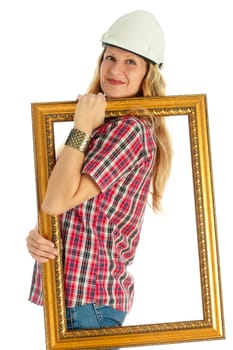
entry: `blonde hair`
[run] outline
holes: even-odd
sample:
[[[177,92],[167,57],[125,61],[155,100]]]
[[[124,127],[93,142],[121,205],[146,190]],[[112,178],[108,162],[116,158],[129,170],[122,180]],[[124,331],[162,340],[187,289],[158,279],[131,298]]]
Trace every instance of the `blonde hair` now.
[[[166,117],[154,117],[147,109],[140,109],[139,113],[141,117],[150,118],[155,138],[157,148],[156,153],[156,160],[153,168],[152,183],[151,182],[152,190],[152,207],[155,212],[162,210],[161,202],[165,187],[170,174],[172,155],[172,149],[170,136],[166,124]],[[158,66],[148,62],[148,71],[142,82],[139,95],[144,97],[161,96],[165,96],[166,87],[166,83],[162,75]],[[104,54],[104,49],[97,62],[97,66],[92,80],[87,91],[90,93],[96,93],[101,92],[100,79],[100,67]],[[136,112],[134,111],[130,111],[130,115]]]

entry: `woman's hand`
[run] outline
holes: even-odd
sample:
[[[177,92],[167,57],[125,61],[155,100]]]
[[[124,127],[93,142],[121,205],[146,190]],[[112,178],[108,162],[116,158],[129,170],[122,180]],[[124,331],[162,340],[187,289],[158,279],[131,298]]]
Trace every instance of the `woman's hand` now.
[[[76,107],[74,119],[74,127],[88,133],[90,135],[94,129],[103,124],[105,117],[106,100],[104,95],[101,93],[96,94],[88,93],[89,94],[80,95],[79,100]]]
[[[32,229],[29,233],[28,237],[26,238],[27,246],[28,250],[32,257],[40,263],[44,263],[54,259],[58,254],[58,250],[54,247],[54,243],[51,241],[41,236],[37,229]]]

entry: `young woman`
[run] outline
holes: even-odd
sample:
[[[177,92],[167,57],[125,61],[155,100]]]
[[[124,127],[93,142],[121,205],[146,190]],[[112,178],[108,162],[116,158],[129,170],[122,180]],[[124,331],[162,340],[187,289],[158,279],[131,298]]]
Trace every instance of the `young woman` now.
[[[134,293],[134,281],[127,268],[133,261],[138,243],[149,191],[152,190],[152,204],[155,211],[160,209],[162,195],[169,174],[171,162],[171,145],[164,118],[153,118],[147,110],[130,111],[123,117],[105,119],[106,98],[128,98],[138,96],[161,96],[165,94],[165,82],[160,72],[163,63],[164,47],[164,37],[162,29],[152,14],[144,11],[136,11],[120,17],[102,37],[103,51],[99,58],[96,71],[87,93],[79,97],[74,117],[74,124],[49,179],[46,195],[41,208],[48,214],[60,216],[63,250],[64,284],[67,312],[67,329],[96,328],[122,325],[124,320],[132,305]],[[41,264],[53,259],[58,253],[51,242],[42,237],[36,229],[30,231],[27,240],[28,251],[36,260],[30,296],[31,301],[38,304],[43,304],[41,281]]]

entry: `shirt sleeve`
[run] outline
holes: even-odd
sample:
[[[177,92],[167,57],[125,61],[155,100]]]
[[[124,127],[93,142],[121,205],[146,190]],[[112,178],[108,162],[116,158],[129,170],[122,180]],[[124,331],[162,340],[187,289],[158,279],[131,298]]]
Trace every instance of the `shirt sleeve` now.
[[[140,167],[145,156],[143,140],[143,127],[140,122],[132,118],[121,118],[115,122],[111,123],[106,127],[100,128],[100,132],[95,136],[93,138],[84,161],[82,172],[88,174],[93,178],[100,188],[102,192],[106,190],[123,177],[127,176],[131,172]]]

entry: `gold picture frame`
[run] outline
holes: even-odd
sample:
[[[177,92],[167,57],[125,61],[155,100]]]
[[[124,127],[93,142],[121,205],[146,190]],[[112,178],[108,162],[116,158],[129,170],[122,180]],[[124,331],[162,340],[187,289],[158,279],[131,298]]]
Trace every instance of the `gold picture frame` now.
[[[211,163],[207,107],[207,96],[203,94],[195,95],[170,96],[162,97],[121,99],[108,101],[106,112],[107,116],[124,115],[129,109],[142,107],[150,110],[155,117],[178,116],[188,116],[190,146],[193,184],[195,203],[195,213],[200,273],[203,319],[185,321],[127,326],[94,330],[67,331],[66,327],[63,282],[62,262],[60,257],[43,265],[43,285],[46,344],[47,350],[64,349],[107,349],[115,347],[146,346],[146,345],[221,339],[225,337],[218,248]],[[57,247],[61,249],[58,220],[57,216],[50,216],[41,211],[41,203],[45,195],[48,179],[56,158],[55,152],[54,127],[54,122],[72,121],[76,102],[51,102],[49,103],[32,103],[32,118],[35,164],[38,216],[39,229],[41,233],[46,232],[47,238],[52,239]]]

